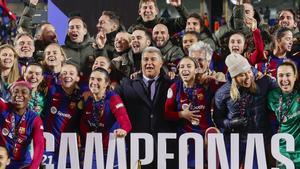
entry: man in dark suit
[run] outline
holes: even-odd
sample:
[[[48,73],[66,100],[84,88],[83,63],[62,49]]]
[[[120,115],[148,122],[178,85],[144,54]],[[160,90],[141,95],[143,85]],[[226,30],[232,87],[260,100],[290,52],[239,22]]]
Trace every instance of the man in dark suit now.
[[[162,55],[159,49],[155,47],[148,47],[143,50],[141,63],[141,67],[142,73],[132,80],[128,79],[123,80],[123,82],[116,90],[121,97],[124,103],[126,108],[132,124],[132,132],[139,133],[148,133],[152,135],[154,139],[154,161],[149,165],[142,166],[143,169],[150,168],[148,169],[159,168],[156,163],[157,147],[157,133],[175,132],[175,125],[170,122],[166,121],[164,117],[164,106],[167,95],[167,91],[171,84],[171,82],[165,74],[161,70],[163,63],[162,59]],[[143,156],[145,148],[143,143],[141,143],[139,148],[140,152],[140,159],[145,158]],[[176,149],[171,140],[170,145],[167,141],[168,147],[173,149],[167,150],[168,153],[175,152]],[[171,163],[169,165],[167,162],[167,168],[174,168],[176,165],[177,161],[166,160]],[[175,166],[171,167],[171,164]]]

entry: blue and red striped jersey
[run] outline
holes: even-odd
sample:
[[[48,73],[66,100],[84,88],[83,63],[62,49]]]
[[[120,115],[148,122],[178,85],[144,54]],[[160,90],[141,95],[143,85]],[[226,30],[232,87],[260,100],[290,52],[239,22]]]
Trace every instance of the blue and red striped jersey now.
[[[1,133],[0,138],[0,145],[5,146],[8,150],[9,156],[11,160],[10,164],[7,168],[20,168],[23,166],[29,166],[29,168],[38,168],[41,161],[44,150],[44,146],[43,127],[42,121],[38,115],[34,112],[28,109],[26,110],[25,114],[21,115],[17,114],[13,109],[13,105],[9,103],[6,103],[0,100],[0,129]],[[30,144],[33,139],[34,156],[31,159],[30,150]]]
[[[211,115],[211,109],[212,99],[215,91],[210,88],[207,89],[200,85],[196,85],[194,88],[186,89],[185,88],[182,81],[177,81],[171,85],[168,91],[167,98],[165,106],[165,117],[170,120],[180,120],[179,116],[179,112],[185,109],[184,107],[190,105],[189,108],[190,111],[198,111],[197,114],[201,116],[199,119],[199,125],[194,125],[189,121],[185,119],[181,119],[181,123],[178,123],[179,131],[182,132],[196,132],[204,135],[206,129],[213,126]]]
[[[83,103],[83,112],[81,117],[80,126],[80,132],[81,142],[83,146],[85,144],[86,136],[87,132],[98,132],[102,133],[103,142],[103,146],[104,150],[107,150],[109,138],[109,133],[113,132],[114,130],[119,128],[124,129],[128,134],[131,129],[131,124],[129,119],[127,113],[126,109],[120,97],[116,93],[112,91],[108,91],[103,99],[99,101],[95,101],[95,99],[91,96],[86,99]]]
[[[297,56],[290,56],[290,55],[285,58],[279,58],[272,53],[273,54],[270,54],[267,61],[258,63],[257,65],[257,69],[261,72],[265,74],[268,74],[275,78],[276,78],[277,74],[277,69],[280,64],[284,62],[284,60],[289,59],[293,61],[294,61],[297,66],[298,70],[300,69],[300,57],[296,55]]]
[[[58,150],[62,131],[63,132],[77,132],[79,128],[78,123],[79,125],[80,117],[80,111],[78,107],[78,104],[80,100],[80,94],[78,89],[75,89],[71,95],[66,94],[66,93],[60,85],[54,85],[49,88],[46,101],[43,122],[44,120],[45,131],[49,132],[53,134],[55,138],[55,148]]]

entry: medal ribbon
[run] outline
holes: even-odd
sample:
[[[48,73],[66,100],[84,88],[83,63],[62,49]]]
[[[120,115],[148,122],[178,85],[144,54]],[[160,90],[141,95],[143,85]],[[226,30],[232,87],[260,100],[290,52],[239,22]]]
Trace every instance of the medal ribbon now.
[[[19,160],[16,158],[21,158],[21,151],[19,150],[22,150],[22,144],[26,138],[26,121],[25,117],[27,110],[22,116],[17,125],[16,123],[16,119],[14,113],[9,113],[9,115],[5,121],[4,128],[8,129],[9,132],[8,133],[6,136],[11,139],[12,139],[14,145],[13,148],[13,159],[15,160]],[[21,126],[24,131],[21,131]],[[10,122],[12,123],[9,123]]]
[[[101,127],[100,123],[100,119],[103,115],[104,107],[104,98],[102,98],[98,101],[93,100],[93,106],[92,117],[90,123],[91,121],[91,125],[90,126],[94,128],[94,131],[99,132]]]
[[[279,110],[280,123],[284,122],[286,121],[284,121],[286,117],[287,119],[287,115],[288,113],[293,100],[293,97],[295,92],[294,91],[290,94],[288,94],[286,104],[286,110],[284,113],[283,103],[284,105],[283,100],[283,94],[280,95],[279,102],[279,106],[278,110]]]

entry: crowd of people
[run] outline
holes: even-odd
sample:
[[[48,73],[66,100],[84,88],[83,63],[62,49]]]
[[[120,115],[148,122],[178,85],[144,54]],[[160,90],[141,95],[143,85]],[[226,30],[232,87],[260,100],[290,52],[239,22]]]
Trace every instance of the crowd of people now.
[[[176,9],[181,17],[168,19],[159,16],[159,9],[155,0],[140,0],[137,22],[126,31],[121,23],[120,18],[114,11],[103,11],[99,16],[96,35],[90,35],[84,20],[81,16],[71,16],[68,21],[68,28],[64,45],[58,45],[55,27],[49,23],[41,24],[36,31],[32,31],[32,19],[38,0],[31,0],[26,5],[18,24],[18,31],[13,44],[3,44],[0,48],[0,157],[0,168],[17,169],[22,168],[35,169],[46,164],[53,164],[57,169],[61,134],[65,132],[77,132],[80,152],[78,155],[83,161],[87,132],[101,132],[105,159],[108,149],[109,133],[115,133],[116,137],[125,137],[127,146],[130,146],[130,133],[150,133],[154,139],[154,154],[158,153],[157,146],[157,133],[176,133],[180,135],[191,131],[206,136],[208,129],[223,133],[227,154],[231,151],[230,133],[239,133],[240,168],[243,168],[245,160],[247,133],[263,133],[268,167],[286,168],[284,165],[270,157],[271,149],[270,143],[272,135],[279,133],[289,133],[295,138],[295,152],[287,152],[284,140],[280,141],[280,152],[293,162],[296,168],[300,168],[300,114],[300,97],[299,88],[300,48],[298,38],[299,32],[294,11],[290,9],[284,9],[278,13],[278,24],[272,27],[263,24],[251,2],[239,0],[233,9],[233,13],[228,23],[212,34],[205,25],[201,16],[197,13],[189,13],[179,0],[173,0],[168,3]],[[178,168],[178,149],[177,140],[168,142],[167,152],[176,154],[173,160],[167,160],[167,168]],[[53,133],[55,140],[55,152],[45,152],[45,142],[43,132]],[[195,168],[195,142],[191,140],[188,143],[188,168]],[[143,169],[158,169],[156,155],[151,164],[141,164]],[[146,145],[141,141],[139,150],[140,159],[144,158]],[[255,158],[252,168],[257,168],[257,159]],[[97,168],[95,158],[92,167]],[[207,168],[207,157],[205,157],[205,167]],[[117,160],[114,167],[118,168]],[[67,166],[71,165],[67,159]]]

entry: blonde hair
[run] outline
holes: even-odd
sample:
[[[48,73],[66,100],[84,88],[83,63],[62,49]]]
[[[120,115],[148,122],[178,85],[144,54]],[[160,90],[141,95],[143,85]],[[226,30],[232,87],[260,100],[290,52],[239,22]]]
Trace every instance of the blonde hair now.
[[[237,99],[240,99],[240,93],[238,89],[238,85],[239,86],[236,80],[236,78],[235,76],[232,80],[230,91],[230,95],[231,99],[235,102],[239,100]],[[256,84],[254,80],[254,78],[252,78],[250,87],[249,88],[250,93],[255,93],[257,88]]]
[[[45,52],[48,47],[52,45],[58,47],[60,52],[61,52],[62,58],[63,56],[63,61],[61,65],[64,65],[62,64],[68,60],[67,57],[67,56],[62,47],[57,43],[50,43],[45,49],[43,55],[44,59],[43,57],[42,65],[45,66],[46,66],[46,64],[45,60],[46,52]]]
[[[11,67],[10,72],[6,80],[5,78],[4,80],[3,76],[1,77],[3,81],[9,84],[11,84],[16,81],[20,78],[20,71],[18,65],[18,57],[19,57],[16,51],[13,46],[12,46],[8,44],[3,44],[5,45],[0,46],[0,52],[4,49],[8,48],[12,50],[14,54],[14,59],[12,69]]]

